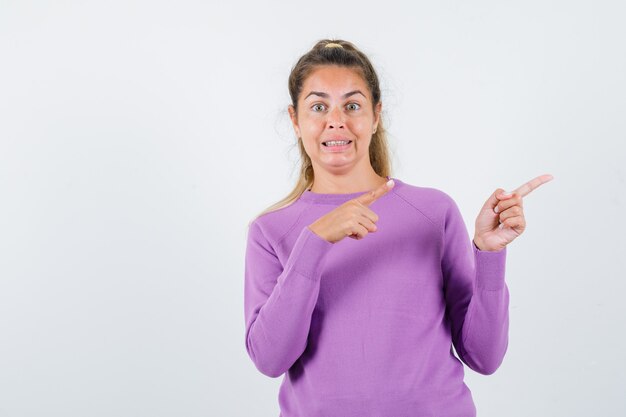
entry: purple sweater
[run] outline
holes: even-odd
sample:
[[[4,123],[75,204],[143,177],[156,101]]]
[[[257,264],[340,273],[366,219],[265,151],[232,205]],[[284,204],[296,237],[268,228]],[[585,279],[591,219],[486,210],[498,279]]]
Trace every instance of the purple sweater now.
[[[323,194],[306,191],[293,204],[255,218],[248,231],[245,265],[244,297],[247,352],[259,371],[271,378],[284,375],[278,397],[282,417],[474,417],[476,412],[471,392],[465,384],[463,363],[478,373],[491,374],[500,366],[508,346],[509,294],[505,279],[506,247],[498,251],[481,251],[471,241],[458,206],[450,196],[438,189],[411,185],[394,178],[395,187],[369,206],[378,215],[377,230],[358,240],[347,237],[332,244],[306,227],[339,205],[364,193]],[[453,344],[460,360],[453,354]]]

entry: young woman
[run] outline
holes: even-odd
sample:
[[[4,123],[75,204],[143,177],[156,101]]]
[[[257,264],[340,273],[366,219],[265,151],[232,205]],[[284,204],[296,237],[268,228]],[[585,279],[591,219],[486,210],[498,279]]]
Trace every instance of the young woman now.
[[[417,416],[474,416],[476,412],[470,390],[465,384],[463,363],[478,373],[491,374],[500,366],[508,346],[508,290],[505,280],[506,246],[526,229],[521,198],[552,177],[543,174],[507,195],[500,187],[488,198],[476,221],[476,232],[472,242],[454,199],[439,189],[415,186],[391,177],[386,138],[380,117],[382,105],[378,78],[368,58],[351,43],[340,40],[322,40],[296,62],[288,81],[292,101],[289,112],[302,158],[300,177],[293,191],[283,200],[266,210],[249,224],[245,270],[245,341],[247,352],[259,371],[273,378],[284,375],[278,398],[282,417]]]

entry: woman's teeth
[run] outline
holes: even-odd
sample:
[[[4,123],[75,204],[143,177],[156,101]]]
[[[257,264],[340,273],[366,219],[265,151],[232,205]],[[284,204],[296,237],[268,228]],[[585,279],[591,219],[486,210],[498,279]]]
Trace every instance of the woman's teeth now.
[[[351,142],[352,141],[330,141],[322,143],[326,146],[338,146],[345,145]]]

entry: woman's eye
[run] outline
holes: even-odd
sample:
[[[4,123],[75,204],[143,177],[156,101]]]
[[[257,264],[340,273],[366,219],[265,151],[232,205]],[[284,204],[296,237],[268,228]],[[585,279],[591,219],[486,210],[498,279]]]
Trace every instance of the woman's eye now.
[[[317,112],[322,111],[325,109],[325,105],[319,103],[312,106],[313,111]],[[346,106],[348,109],[349,110],[356,110],[360,109],[360,105],[357,103],[350,103]]]

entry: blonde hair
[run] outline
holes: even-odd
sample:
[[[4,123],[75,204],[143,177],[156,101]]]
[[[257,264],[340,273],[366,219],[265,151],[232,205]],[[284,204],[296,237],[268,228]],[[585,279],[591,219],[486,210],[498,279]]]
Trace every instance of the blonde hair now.
[[[299,97],[305,80],[316,68],[326,65],[334,65],[357,69],[369,88],[373,103],[373,111],[381,99],[381,94],[378,76],[366,55],[350,42],[343,40],[336,40],[324,39],[317,42],[312,49],[301,57],[292,69],[288,81],[288,86],[292,104],[296,112]],[[314,178],[314,173],[311,161],[303,145],[301,138],[298,138],[298,146],[301,160],[299,177],[292,191],[284,198],[267,208],[253,219],[250,223],[260,216],[287,206],[296,201],[302,193],[312,186]],[[380,176],[384,177],[391,176],[391,163],[386,132],[380,117],[376,130],[372,137],[369,149],[370,162],[375,172]]]

